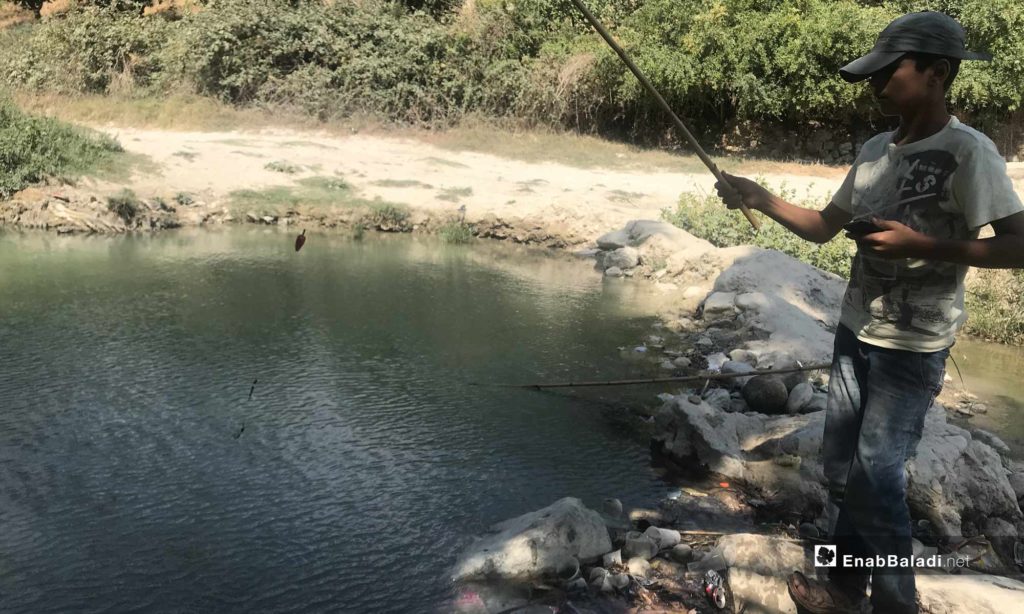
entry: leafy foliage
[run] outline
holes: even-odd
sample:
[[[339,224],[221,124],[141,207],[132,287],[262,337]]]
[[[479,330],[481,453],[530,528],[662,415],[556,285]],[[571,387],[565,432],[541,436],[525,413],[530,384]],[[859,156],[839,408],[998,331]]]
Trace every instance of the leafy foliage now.
[[[22,113],[8,101],[0,100],[0,198],[6,198],[33,183],[37,183],[50,176],[61,177],[79,174],[108,162],[121,148],[117,142],[103,135],[92,134],[50,119],[29,116]]]
[[[826,244],[820,245],[801,239],[782,226],[762,215],[762,228],[756,233],[745,218],[737,212],[728,210],[715,195],[700,196],[684,192],[675,210],[663,210],[663,218],[696,236],[702,238],[719,247],[729,247],[739,245],[756,245],[763,248],[777,250],[824,270],[848,279],[854,246],[853,242],[840,235]],[[795,194],[782,189],[779,193],[788,200],[795,201]],[[815,208],[818,203],[804,202],[800,206]]]

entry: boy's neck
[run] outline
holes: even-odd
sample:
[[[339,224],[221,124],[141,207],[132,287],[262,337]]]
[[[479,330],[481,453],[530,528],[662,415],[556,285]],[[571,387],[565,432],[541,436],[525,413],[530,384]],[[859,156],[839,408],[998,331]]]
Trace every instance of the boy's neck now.
[[[944,99],[933,104],[911,111],[902,114],[899,128],[893,142],[897,145],[903,145],[915,142],[931,136],[939,132],[948,124],[950,117]]]

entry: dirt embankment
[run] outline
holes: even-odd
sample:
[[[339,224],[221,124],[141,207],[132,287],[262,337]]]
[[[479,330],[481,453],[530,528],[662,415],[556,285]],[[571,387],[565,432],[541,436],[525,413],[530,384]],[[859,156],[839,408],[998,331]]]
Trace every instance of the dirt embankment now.
[[[29,189],[0,206],[0,222],[8,226],[42,228],[65,232],[105,232],[238,222],[344,227],[366,219],[365,208],[389,202],[409,210],[408,229],[424,230],[463,215],[481,235],[555,246],[583,244],[634,219],[659,219],[663,207],[674,207],[681,192],[711,192],[714,182],[709,174],[576,167],[557,163],[513,160],[487,154],[444,149],[410,139],[358,135],[342,138],[313,133],[277,130],[254,133],[222,132],[180,132],[115,128],[102,129],[118,139],[128,152],[145,156],[153,163],[122,183],[84,179],[76,187],[56,186]],[[841,171],[825,170],[829,176],[811,176],[801,173],[766,175],[767,181],[825,200],[841,179]],[[316,179],[341,179],[351,191],[337,203],[308,204],[296,188]],[[127,187],[143,201],[139,217],[128,225],[106,209],[106,198]],[[255,205],[238,202],[237,192],[243,190],[266,196]]]

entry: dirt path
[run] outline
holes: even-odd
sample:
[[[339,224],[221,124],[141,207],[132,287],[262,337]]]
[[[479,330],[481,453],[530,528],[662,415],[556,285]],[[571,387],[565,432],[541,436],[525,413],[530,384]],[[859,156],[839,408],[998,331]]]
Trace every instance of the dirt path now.
[[[675,206],[681,192],[707,193],[713,189],[713,178],[707,173],[640,172],[632,170],[586,169],[553,163],[538,163],[506,159],[487,154],[447,150],[415,140],[362,135],[344,138],[281,130],[252,133],[224,132],[179,132],[118,128],[99,128],[117,138],[128,151],[146,155],[161,169],[155,174],[136,174],[129,186],[142,198],[188,192],[212,203],[226,198],[232,191],[294,185],[297,180],[318,176],[341,176],[363,197],[405,204],[413,209],[435,214],[455,211],[464,204],[468,222],[492,215],[500,219],[531,219],[564,226],[564,231],[590,240],[633,219],[659,219],[662,208]],[[826,200],[842,179],[842,171],[833,171],[827,177],[798,174],[774,174],[764,176],[772,185],[782,185],[815,198]],[[267,169],[266,165],[274,163],[299,169],[292,174]],[[96,182],[96,189],[112,189],[123,187]]]

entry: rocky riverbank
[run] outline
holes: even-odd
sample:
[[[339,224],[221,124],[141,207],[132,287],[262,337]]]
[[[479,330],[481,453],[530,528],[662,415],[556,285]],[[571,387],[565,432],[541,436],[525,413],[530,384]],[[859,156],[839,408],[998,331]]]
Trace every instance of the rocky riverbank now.
[[[461,612],[529,611],[562,612],[719,612],[702,593],[706,570],[721,572],[730,596],[727,610],[749,612],[797,612],[785,588],[785,577],[795,568],[814,574],[813,545],[824,541],[825,482],[820,457],[828,381],[827,372],[794,372],[781,377],[754,373],[829,361],[844,281],[782,254],[750,247],[719,249],[661,221],[635,221],[598,239],[596,247],[583,251],[608,278],[645,276],[679,290],[681,303],[643,343],[623,351],[629,359],[649,361],[671,376],[705,371],[732,373],[740,376],[663,394],[653,421],[652,454],[687,484],[654,508],[619,511],[621,504],[612,499],[598,512],[571,498],[496,526],[463,554],[452,575],[463,588],[456,608]],[[918,586],[923,612],[1011,612],[1024,592],[1020,571],[1024,570],[1024,512],[1024,467],[993,434],[961,428],[946,421],[954,409],[940,400],[929,412],[916,456],[907,463],[909,504],[914,518],[915,554],[946,566],[920,572]]]

